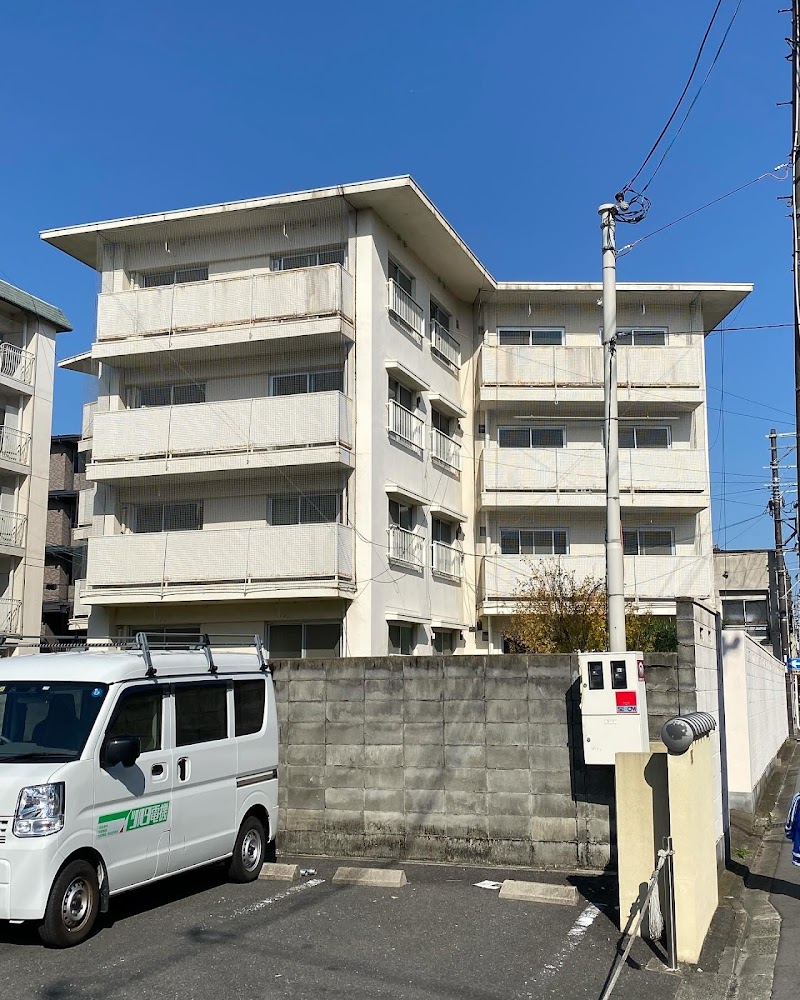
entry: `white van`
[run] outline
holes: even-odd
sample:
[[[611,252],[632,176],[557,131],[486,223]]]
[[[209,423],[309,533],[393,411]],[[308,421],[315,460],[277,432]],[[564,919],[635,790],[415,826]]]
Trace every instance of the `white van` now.
[[[126,651],[15,656],[0,660],[0,920],[39,922],[41,940],[50,947],[69,947],[89,935],[99,913],[107,910],[110,896],[211,862],[227,860],[230,878],[243,883],[256,879],[264,862],[273,859],[277,821],[278,730],[272,679],[257,636],[255,653],[215,653],[208,644],[155,651],[141,633]]]

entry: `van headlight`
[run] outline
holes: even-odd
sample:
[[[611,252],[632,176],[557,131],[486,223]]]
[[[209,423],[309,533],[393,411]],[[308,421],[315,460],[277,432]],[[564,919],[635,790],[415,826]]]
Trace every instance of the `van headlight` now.
[[[25,787],[21,790],[13,823],[13,835],[21,838],[46,836],[59,832],[64,826],[64,809],[65,787],[63,782]]]

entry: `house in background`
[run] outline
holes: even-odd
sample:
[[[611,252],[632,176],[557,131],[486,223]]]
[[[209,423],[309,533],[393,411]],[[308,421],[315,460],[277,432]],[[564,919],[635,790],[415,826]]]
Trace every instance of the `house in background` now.
[[[745,629],[750,636],[762,645],[770,649],[775,657],[782,659],[778,606],[777,569],[775,549],[723,550],[714,550],[714,565],[716,585],[721,604],[722,625]]]

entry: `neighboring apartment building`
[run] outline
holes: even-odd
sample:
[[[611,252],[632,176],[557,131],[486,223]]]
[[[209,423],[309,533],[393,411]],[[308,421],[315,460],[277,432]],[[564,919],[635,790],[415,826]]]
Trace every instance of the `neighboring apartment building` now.
[[[92,448],[87,476],[97,484],[79,514],[79,531],[89,534],[87,573],[81,597],[90,608],[90,635],[144,628],[265,634],[271,656],[503,651],[503,624],[532,560],[555,556],[580,574],[604,575],[604,463],[600,285],[596,283],[497,283],[411,179],[399,178],[44,232],[42,238],[100,272],[97,336],[91,350],[63,365],[98,375],[98,400],[85,414],[84,448]],[[676,595],[714,600],[703,340],[750,292],[750,285],[622,284],[619,289],[621,474],[627,594],[640,605],[673,614]]]
[[[59,309],[4,281],[0,281],[0,632],[38,636],[41,628],[46,523],[48,507],[49,449],[51,428],[56,334],[71,330],[71,326]]]
[[[744,627],[750,636],[770,649],[777,658],[782,659],[778,602],[776,555],[774,549],[755,549],[751,550],[714,550],[714,566],[717,591],[721,602],[722,625],[739,628]]]
[[[42,635],[49,638],[66,636],[69,632],[86,628],[86,620],[80,622],[75,616],[75,580],[85,577],[85,541],[76,540],[73,535],[77,520],[78,498],[86,486],[84,454],[79,448],[81,437],[77,433],[52,436],[50,450],[50,466],[42,608]]]

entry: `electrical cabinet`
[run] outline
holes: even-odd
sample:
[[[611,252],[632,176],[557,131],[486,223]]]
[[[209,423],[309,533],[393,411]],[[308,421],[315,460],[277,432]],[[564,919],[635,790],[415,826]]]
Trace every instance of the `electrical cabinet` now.
[[[584,757],[586,764],[614,764],[618,752],[645,752],[649,750],[649,736],[643,656],[641,652],[611,653],[579,653],[581,705]]]

